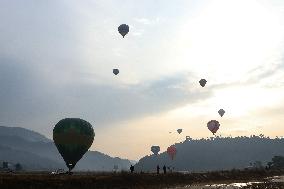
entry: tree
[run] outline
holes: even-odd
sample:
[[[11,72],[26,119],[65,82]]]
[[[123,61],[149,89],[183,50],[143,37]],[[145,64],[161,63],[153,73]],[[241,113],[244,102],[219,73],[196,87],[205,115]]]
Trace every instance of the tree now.
[[[253,163],[253,167],[257,169],[262,169],[263,167],[262,162],[260,161],[256,161]]]
[[[269,162],[267,163],[268,169],[272,169],[271,168],[273,164],[272,162]]]
[[[274,169],[284,169],[284,157],[282,156],[275,156],[272,158],[272,162],[269,162],[268,166],[269,166]]]

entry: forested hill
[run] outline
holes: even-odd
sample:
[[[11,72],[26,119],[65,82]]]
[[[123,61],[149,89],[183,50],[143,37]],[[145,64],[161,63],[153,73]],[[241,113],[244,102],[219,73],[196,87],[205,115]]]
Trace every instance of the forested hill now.
[[[158,164],[161,166],[165,165],[174,167],[177,171],[198,171],[223,170],[237,168],[245,168],[257,161],[261,161],[264,166],[274,156],[279,155],[284,156],[284,139],[282,138],[271,139],[262,135],[261,136],[241,137],[232,138],[230,137],[222,138],[218,137],[214,138],[193,140],[190,138],[180,143],[174,144],[177,150],[177,154],[172,162],[169,156],[165,151],[157,156],[153,155],[142,158],[135,166],[135,171],[155,171]]]
[[[54,170],[60,168],[66,168],[65,164],[62,158],[53,142],[53,141],[38,133],[31,130],[26,129],[18,127],[10,127],[0,126],[0,170],[2,167],[2,162],[7,162],[12,165],[19,163],[23,166],[24,170]],[[115,164],[118,168],[118,170],[128,170],[131,163],[129,160],[116,157],[111,157],[106,154],[96,151],[88,151],[78,163],[75,168],[76,171],[112,171]]]

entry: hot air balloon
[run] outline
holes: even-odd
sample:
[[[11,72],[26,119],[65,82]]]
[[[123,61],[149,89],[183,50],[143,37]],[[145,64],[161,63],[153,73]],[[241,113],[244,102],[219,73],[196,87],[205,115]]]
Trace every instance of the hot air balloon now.
[[[182,129],[177,129],[178,134],[181,134],[182,133]]]
[[[119,69],[113,69],[113,74],[118,75],[119,71]]]
[[[221,117],[224,115],[225,111],[222,109],[221,108],[218,112]]]
[[[207,125],[208,129],[215,135],[215,134],[219,128],[220,125],[218,121],[214,120],[212,120],[208,122]]]
[[[160,151],[160,147],[158,146],[152,146],[151,148],[151,152],[152,151],[154,155],[158,155],[159,151]]]
[[[206,85],[207,81],[205,79],[201,79],[199,82],[202,87],[204,87]]]
[[[191,140],[193,139],[189,136],[186,136],[186,140]]]
[[[53,139],[56,146],[59,152],[63,158],[65,162],[67,167],[69,168],[69,172],[74,168],[76,164],[83,156],[88,150],[92,144],[94,139],[95,134],[92,125],[88,122],[84,120],[77,118],[66,118],[61,120],[55,125],[55,126],[53,130]]]
[[[118,29],[119,33],[123,36],[124,39],[124,37],[129,31],[129,26],[125,24],[123,24],[119,26]]]
[[[172,160],[173,160],[177,152],[176,147],[173,145],[167,148],[167,152],[171,159]]]

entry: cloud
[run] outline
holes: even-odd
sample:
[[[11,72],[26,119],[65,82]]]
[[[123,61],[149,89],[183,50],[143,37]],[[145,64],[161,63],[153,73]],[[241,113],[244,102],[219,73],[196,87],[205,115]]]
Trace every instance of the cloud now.
[[[140,123],[141,129],[146,123],[150,128],[144,134],[151,131],[151,127],[158,124],[162,126],[175,127],[180,123],[185,126],[196,124],[195,135],[207,135],[207,129],[198,127],[205,119],[218,116],[216,107],[224,105],[229,121],[226,128],[236,128],[236,133],[241,131],[240,125],[249,125],[248,132],[254,131],[256,126],[263,126],[263,115],[269,115],[265,121],[269,122],[270,117],[276,120],[274,126],[281,115],[282,109],[265,112],[251,113],[252,109],[278,103],[279,94],[283,88],[283,57],[280,62],[278,54],[274,60],[274,51],[279,51],[276,47],[283,33],[273,17],[253,2],[246,6],[241,2],[237,4],[237,8],[228,3],[218,2],[208,6],[208,2],[192,1],[169,2],[157,1],[134,2],[129,0],[123,3],[111,0],[85,1],[39,1],[33,0],[29,3],[18,1],[0,1],[0,87],[0,125],[19,126],[35,130],[50,136],[53,126],[63,117],[80,117],[89,121],[97,128],[101,129],[109,127],[111,138],[121,128],[136,127]],[[122,23],[130,24],[130,33],[123,39],[116,29]],[[101,138],[102,150],[106,144],[116,149],[116,138],[106,142],[102,133]],[[208,84],[202,89],[198,83],[200,77],[206,77]],[[122,71],[117,77],[113,77],[112,68],[118,68]],[[167,112],[181,108],[172,119]],[[146,117],[160,117],[149,126],[150,121]],[[239,17],[240,10],[245,10],[245,14]],[[251,8],[256,9],[256,14],[251,14]],[[262,98],[270,95],[274,100],[268,99]],[[278,89],[270,91],[269,86]],[[121,141],[125,142],[122,134]]]
[[[147,25],[154,23],[152,22],[148,19],[144,18],[134,18],[134,22],[135,21],[139,23],[141,23]]]
[[[102,123],[107,122],[112,122],[132,119],[154,114],[158,114],[171,109],[182,105],[185,103],[193,102],[210,94],[205,94],[201,95],[196,92],[191,93],[181,85],[188,83],[187,78],[183,76],[175,76],[140,84],[121,86],[105,86],[107,85],[93,86],[91,92],[97,95],[92,96],[90,100],[94,107],[98,107],[95,111],[97,121]],[[92,86],[85,86],[80,92],[80,94],[84,94],[84,90]],[[88,106],[86,101],[87,96],[84,101],[81,108]]]
[[[214,84],[209,86],[210,90],[215,90],[227,88],[246,86],[253,85],[259,85],[268,88],[278,88],[284,86],[283,83],[284,83],[281,78],[283,78],[284,74],[284,57],[283,55],[281,56],[276,56],[276,60],[273,62],[269,62],[264,65],[261,65],[254,68],[248,71],[245,75],[246,77],[242,78],[237,81],[230,82],[226,82],[225,78],[222,83],[220,83]]]
[[[82,78],[87,76],[71,72],[62,73],[61,70],[54,73],[47,72],[43,69],[37,66],[7,58],[2,60],[0,68],[1,76],[0,84],[2,88],[0,95],[0,101],[2,105],[0,112],[1,124],[14,125],[21,126],[21,124],[29,128],[35,128],[39,130],[43,127],[50,127],[60,119],[66,117],[81,117],[94,122],[96,126],[113,124],[116,122],[132,119],[154,114],[158,114],[187,103],[195,102],[210,95],[209,92],[200,94],[199,92],[187,88],[189,82],[187,75],[181,74],[163,78],[159,80],[146,82],[133,85],[114,85],[99,83],[88,82]]]
[[[284,110],[284,103],[282,103],[284,102],[280,103],[276,106],[271,107],[267,107],[259,110],[255,110],[254,112],[251,112],[256,115],[254,116],[261,117],[274,118],[276,119],[280,117],[282,117]]]
[[[133,18],[134,21],[141,24],[146,25],[152,25],[160,22],[161,19],[158,17],[154,19],[140,18]]]

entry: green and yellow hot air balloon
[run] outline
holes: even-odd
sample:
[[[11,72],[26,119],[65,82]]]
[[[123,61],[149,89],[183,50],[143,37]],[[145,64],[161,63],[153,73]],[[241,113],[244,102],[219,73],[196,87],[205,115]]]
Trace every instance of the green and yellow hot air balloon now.
[[[84,120],[77,118],[67,118],[60,120],[55,126],[53,130],[53,139],[56,146],[59,152],[63,158],[66,164],[69,169],[69,172],[74,168],[76,164],[83,156],[88,150],[92,144],[94,139],[95,134],[92,125],[88,122]]]

